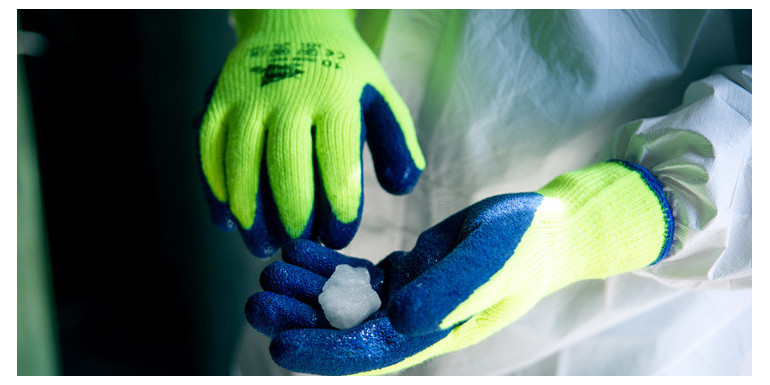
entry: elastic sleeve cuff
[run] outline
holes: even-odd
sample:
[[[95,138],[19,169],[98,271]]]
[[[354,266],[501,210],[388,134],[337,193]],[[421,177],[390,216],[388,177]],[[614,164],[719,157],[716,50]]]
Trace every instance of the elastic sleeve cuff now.
[[[657,197],[659,201],[661,210],[665,218],[666,226],[666,232],[664,244],[659,255],[651,265],[654,265],[664,259],[670,254],[673,242],[674,234],[674,226],[675,222],[671,206],[666,197],[662,183],[655,178],[647,169],[631,162],[616,159],[609,161],[621,164],[628,169],[636,172],[640,174],[642,178],[650,189]]]
[[[606,159],[618,159],[640,165],[658,180],[675,219],[670,255],[660,262],[636,273],[675,287],[736,288],[751,286],[751,151],[752,109],[751,66],[730,66],[718,69],[710,76],[689,85],[683,97],[682,105],[666,115],[632,121],[620,127],[604,155]]]

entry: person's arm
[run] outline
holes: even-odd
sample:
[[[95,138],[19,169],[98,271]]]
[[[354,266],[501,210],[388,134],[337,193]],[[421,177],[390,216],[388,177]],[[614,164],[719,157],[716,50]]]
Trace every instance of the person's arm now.
[[[611,160],[560,175],[536,192],[499,195],[477,202],[423,232],[411,252],[394,252],[375,267],[308,242],[294,244],[284,258],[264,270],[261,281],[264,291],[251,296],[245,310],[252,327],[273,338],[269,352],[278,364],[290,370],[320,374],[386,374],[408,368],[433,357],[470,346],[490,336],[528,312],[539,300],[574,282],[633,272],[648,274],[672,271],[685,283],[689,277],[737,285],[750,276],[750,214],[751,94],[751,67],[729,67],[689,86],[681,106],[665,116],[641,120],[622,126],[612,144]],[[368,266],[373,277],[380,276],[382,309],[361,324],[348,330],[331,329],[316,305],[316,298],[335,265],[342,263]],[[695,230],[702,232],[696,239],[688,239]]]

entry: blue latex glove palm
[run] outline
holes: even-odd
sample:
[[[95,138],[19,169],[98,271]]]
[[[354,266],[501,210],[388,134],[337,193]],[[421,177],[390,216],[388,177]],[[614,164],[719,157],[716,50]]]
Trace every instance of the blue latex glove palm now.
[[[642,268],[663,258],[670,248],[673,225],[670,208],[665,201],[660,183],[641,167],[623,162],[607,162],[562,175],[536,192],[501,195],[483,200],[451,216],[421,234],[412,251],[393,253],[376,266],[364,260],[348,257],[311,242],[296,242],[287,247],[283,262],[276,262],[265,269],[260,280],[264,290],[249,299],[246,309],[247,318],[255,329],[273,338],[269,351],[278,364],[292,371],[330,375],[353,374],[384,374],[410,367],[435,356],[463,348],[481,341],[523,315],[543,297],[578,280],[602,278]],[[323,285],[338,264],[367,267],[382,301],[381,309],[361,324],[348,330],[336,330],[329,326],[317,301]]]
[[[271,355],[278,364],[292,371],[325,375],[370,374],[390,372],[387,368],[425,351],[447,337],[453,329],[439,327],[444,316],[458,305],[477,287],[485,283],[512,252],[521,234],[504,231],[507,227],[497,226],[491,215],[499,215],[502,209],[509,213],[504,220],[516,220],[526,228],[541,197],[535,193],[491,198],[457,213],[423,233],[411,252],[394,252],[376,266],[366,260],[348,257],[312,242],[301,240],[289,244],[284,251],[284,261],[274,262],[263,271],[260,282],[264,290],[249,298],[246,308],[247,319],[255,329],[273,338],[270,348]],[[382,299],[382,308],[358,326],[345,330],[334,329],[327,322],[317,300],[324,284],[339,263],[369,269],[373,287]],[[483,246],[491,236],[500,247],[480,260],[474,248]]]

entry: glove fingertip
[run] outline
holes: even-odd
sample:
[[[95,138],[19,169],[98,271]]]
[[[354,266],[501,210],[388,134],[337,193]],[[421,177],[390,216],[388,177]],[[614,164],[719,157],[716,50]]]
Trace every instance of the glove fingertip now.
[[[199,177],[202,183],[204,196],[209,210],[210,219],[217,228],[228,233],[236,229],[236,224],[230,211],[228,202],[223,202],[216,198],[207,181],[200,166],[200,159],[198,159],[199,165],[198,169]]]
[[[330,327],[322,312],[304,303],[292,298],[268,291],[262,291],[254,294],[248,298],[244,309],[247,320],[254,329],[267,336],[272,337],[283,331],[295,329],[314,328],[326,328]]]
[[[381,166],[377,173],[377,177],[380,184],[385,190],[394,195],[404,195],[410,193],[414,188],[418,182],[422,172],[412,161],[411,164],[393,166],[389,165]]]
[[[280,366],[286,369],[301,372],[303,372],[295,362],[294,355],[292,353],[298,350],[295,344],[291,338],[284,338],[284,333],[274,336],[269,346],[269,352],[272,359]]]
[[[357,191],[346,184],[338,185],[327,192],[327,187],[333,187],[325,184],[320,172],[316,173],[315,183],[317,187],[315,199],[317,203],[315,209],[318,237],[325,246],[337,250],[346,247],[353,239],[360,225],[364,202],[363,185],[363,172],[361,172],[361,159],[359,155],[358,167],[354,167],[360,175],[357,181],[350,181],[357,184]],[[336,197],[336,208],[346,221],[341,220],[332,206],[329,194]],[[366,130],[362,123],[361,137],[359,144],[359,151],[363,148]],[[314,160],[314,165],[317,170],[321,170],[319,158],[317,156]]]
[[[221,202],[215,198],[207,187],[207,201],[211,220],[216,227],[222,231],[231,232],[236,229],[236,222],[234,221],[227,202]]]
[[[324,207],[320,215],[319,232],[319,236],[322,243],[326,246],[333,249],[341,249],[347,246],[352,240],[357,232],[361,220],[362,208],[363,204],[360,204],[357,217],[352,222],[346,223],[341,222],[328,207]]]
[[[326,279],[307,270],[297,266],[281,261],[276,261],[264,268],[259,280],[262,289],[268,291],[284,295],[301,301],[312,306],[319,306],[318,301],[318,297],[323,290]]]
[[[239,229],[246,245],[249,251],[255,256],[259,258],[269,258],[277,254],[281,246],[286,244],[291,240],[280,221],[276,205],[273,199],[272,193],[269,187],[267,172],[260,172],[260,181],[258,190],[255,198],[257,202],[253,222],[249,228],[245,228],[239,224]],[[265,170],[265,160],[263,156],[262,165],[262,170]]]
[[[277,254],[280,249],[279,241],[270,235],[268,233],[264,226],[255,222],[253,226],[249,229],[245,229],[239,226],[240,231],[245,244],[250,253],[256,257],[262,259],[270,258]]]
[[[257,331],[269,337],[271,337],[278,332],[274,326],[276,321],[275,313],[268,310],[270,307],[270,301],[268,296],[266,296],[265,292],[258,292],[249,297],[246,303],[244,311],[248,322]]]
[[[265,201],[258,192],[258,199],[253,222],[250,227],[246,228],[240,223],[238,225],[241,235],[247,248],[252,254],[258,258],[270,258],[279,251],[281,242],[280,234],[275,234],[275,231],[267,227],[265,223],[269,221],[268,216],[265,212]],[[272,228],[275,229],[274,225]]]
[[[362,93],[361,103],[367,136],[367,142],[371,152],[378,180],[382,187],[391,194],[402,195],[411,192],[416,185],[424,167],[424,159],[414,136],[414,130],[410,119],[407,127],[411,140],[407,140],[404,128],[394,114],[388,103],[380,93],[370,85],[366,85]]]
[[[355,267],[365,267],[369,271],[370,277],[373,287],[377,290],[381,286],[384,279],[384,272],[368,260],[354,257],[349,257],[329,248],[309,240],[298,239],[291,242],[284,248],[283,260],[288,263],[294,265],[304,268],[324,277],[330,277],[334,272],[338,265],[343,264]]]

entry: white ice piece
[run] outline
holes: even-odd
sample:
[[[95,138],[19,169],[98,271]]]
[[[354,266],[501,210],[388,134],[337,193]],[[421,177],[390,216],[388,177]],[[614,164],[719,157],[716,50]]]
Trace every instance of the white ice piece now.
[[[343,264],[337,266],[333,274],[324,285],[318,300],[324,312],[325,316],[332,326],[338,329],[347,329],[359,324],[380,308],[381,300],[370,284],[370,276],[368,270],[363,267],[354,267]]]

